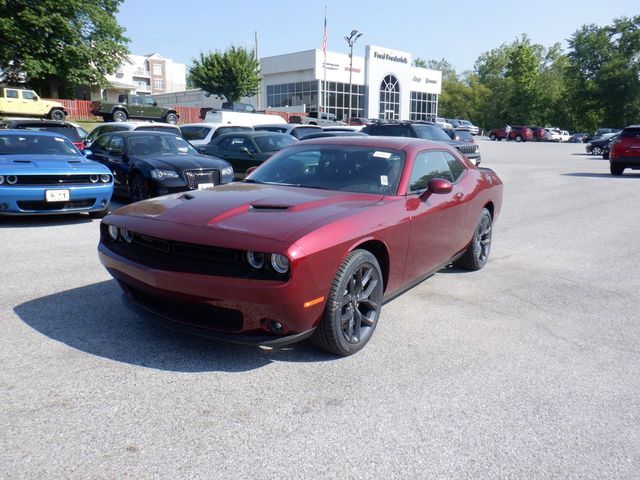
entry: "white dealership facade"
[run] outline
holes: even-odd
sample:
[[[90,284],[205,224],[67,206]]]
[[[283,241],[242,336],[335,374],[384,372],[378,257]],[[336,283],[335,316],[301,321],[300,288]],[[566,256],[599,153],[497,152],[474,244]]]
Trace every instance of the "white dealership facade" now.
[[[441,93],[442,73],[438,71],[412,66],[412,53],[367,45],[364,57],[353,56],[352,64],[348,54],[326,51],[326,63],[324,51],[318,49],[262,58],[259,62],[263,78],[257,103],[261,109],[272,108],[298,110],[304,105],[306,111],[322,110],[334,113],[338,118],[361,117],[400,120],[434,120],[438,111],[438,97]],[[349,88],[351,84],[351,100],[349,100]],[[351,115],[349,115],[349,101],[351,101]]]

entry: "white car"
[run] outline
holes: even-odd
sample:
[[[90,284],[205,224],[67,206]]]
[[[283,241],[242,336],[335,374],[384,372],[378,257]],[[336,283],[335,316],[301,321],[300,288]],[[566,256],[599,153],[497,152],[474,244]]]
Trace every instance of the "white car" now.
[[[291,135],[299,140],[310,134],[324,131],[321,127],[315,125],[301,124],[293,124],[275,124],[257,125],[253,127],[257,131],[266,131],[277,132]]]
[[[560,142],[568,142],[571,136],[568,131],[564,130],[561,130],[560,133]]]
[[[252,131],[254,127],[248,126],[243,126],[213,123],[194,123],[190,124],[185,124],[180,126],[181,135],[194,146],[200,146],[209,144],[213,138],[226,133],[232,133],[242,131]]]
[[[454,127],[448,122],[447,122],[445,118],[440,117],[436,117],[434,121],[434,123],[442,128],[452,129]]]
[[[546,133],[545,136],[546,141],[553,142],[561,142],[561,134],[559,129],[557,128],[545,128]]]
[[[470,121],[466,120],[459,120],[460,124],[460,128],[468,129],[472,135],[478,135],[479,131],[479,127],[471,123]]]

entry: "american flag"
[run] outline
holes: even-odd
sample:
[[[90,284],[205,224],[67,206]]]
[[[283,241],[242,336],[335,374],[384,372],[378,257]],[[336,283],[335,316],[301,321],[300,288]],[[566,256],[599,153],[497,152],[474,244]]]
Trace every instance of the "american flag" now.
[[[326,9],[325,7],[324,27],[323,31],[323,35],[321,45],[321,49],[324,53],[325,58],[326,57],[327,45],[327,22]]]

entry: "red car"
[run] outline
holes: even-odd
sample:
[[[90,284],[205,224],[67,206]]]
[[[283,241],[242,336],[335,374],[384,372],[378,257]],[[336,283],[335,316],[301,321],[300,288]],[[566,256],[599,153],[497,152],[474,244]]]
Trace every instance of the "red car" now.
[[[521,142],[530,141],[534,138],[534,135],[530,128],[523,126],[511,126],[511,130],[509,134],[509,140],[513,140],[517,142]],[[488,133],[489,138],[493,141],[496,140],[500,141],[506,138],[506,134],[505,127],[503,128],[491,130]]]
[[[625,168],[630,168],[636,170],[640,169],[640,125],[633,125],[624,128],[617,138],[611,143],[609,156],[610,168],[610,174],[618,176],[623,174]]]
[[[444,144],[419,139],[392,137],[334,137],[304,141],[278,152],[241,182],[146,200],[120,208],[102,221],[99,254],[102,263],[123,288],[127,304],[172,328],[211,337],[263,345],[282,345],[311,337],[319,347],[341,356],[355,353],[368,342],[376,327],[383,303],[412,287],[451,262],[471,271],[484,267],[490,251],[493,223],[501,210],[503,186],[499,177],[490,169],[476,167],[456,149]]]

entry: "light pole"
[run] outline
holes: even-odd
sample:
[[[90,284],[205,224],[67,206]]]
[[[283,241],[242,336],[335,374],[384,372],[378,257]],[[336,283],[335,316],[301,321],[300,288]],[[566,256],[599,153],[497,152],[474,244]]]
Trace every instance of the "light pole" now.
[[[350,121],[352,114],[351,110],[352,106],[352,82],[353,60],[353,47],[357,39],[363,35],[354,29],[351,32],[349,36],[344,37],[348,44],[350,48],[350,68],[349,70],[350,74],[349,79],[349,103],[348,118]]]

